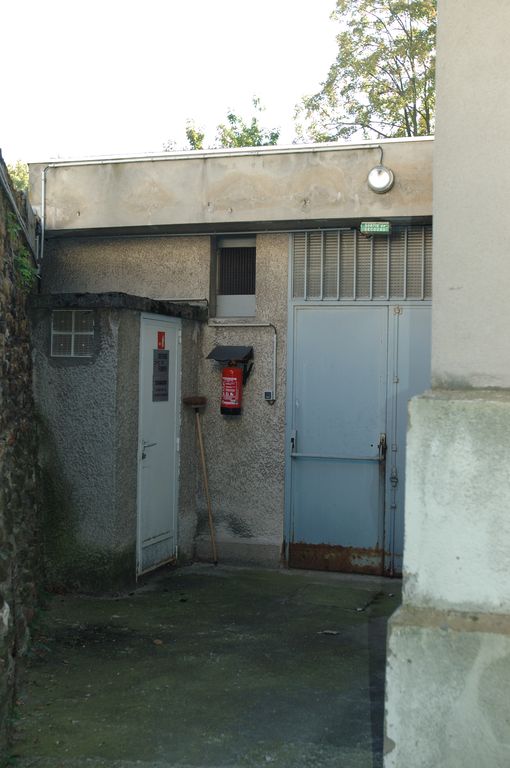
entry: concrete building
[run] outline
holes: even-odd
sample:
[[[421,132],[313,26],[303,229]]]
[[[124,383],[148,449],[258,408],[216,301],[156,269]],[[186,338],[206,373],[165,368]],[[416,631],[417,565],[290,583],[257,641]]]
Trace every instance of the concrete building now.
[[[408,440],[403,607],[391,621],[387,667],[386,768],[458,768],[506,768],[510,763],[510,464],[510,347],[508,343],[510,308],[507,295],[510,278],[510,245],[506,215],[510,192],[505,131],[500,129],[510,120],[510,99],[507,74],[510,62],[507,33],[510,23],[510,6],[497,0],[475,3],[445,0],[439,3],[437,121],[434,164],[434,276],[432,390],[412,402]]]
[[[177,492],[170,550],[188,558],[210,554],[191,413],[179,406],[182,393],[201,393],[209,398],[203,421],[220,558],[343,569],[398,573],[402,548],[405,409],[408,397],[429,388],[428,319],[431,295],[432,142],[423,140],[365,145],[206,153],[136,160],[65,163],[31,168],[32,196],[42,214],[47,235],[41,296],[37,309],[37,394],[47,433],[47,488],[54,489],[55,540],[72,537],[80,583],[90,577],[92,555],[109,564],[117,558],[122,579],[143,570],[140,482],[149,448],[141,417],[141,386],[158,396],[158,330],[173,339],[174,413],[169,422],[176,442],[169,491]],[[510,659],[509,546],[510,352],[506,339],[510,320],[506,286],[510,279],[505,205],[510,197],[504,129],[510,116],[508,84],[510,8],[497,0],[478,3],[439,2],[437,134],[434,163],[434,243],[432,389],[412,401],[407,463],[403,608],[391,620],[387,669],[386,768],[506,768],[510,763],[510,712],[508,702]],[[216,345],[253,346],[255,367],[245,386],[242,417],[220,415],[220,373],[207,356]],[[245,249],[248,260],[256,249],[256,293],[220,292],[223,250]],[[380,195],[366,186],[369,169],[383,163],[395,173],[394,187]],[[51,356],[52,345],[80,343],[78,320],[94,354]],[[392,236],[361,237],[361,221],[391,221]],[[148,364],[143,355],[143,328],[155,322],[148,344]],[[63,311],[93,311],[88,316],[54,314]]]
[[[31,198],[45,224],[41,294],[34,304],[36,392],[45,439],[44,471],[55,580],[78,585],[113,585],[172,558],[211,558],[211,547],[192,409],[181,405],[183,395],[204,395],[209,403],[201,416],[219,558],[222,562],[235,561],[376,573],[399,573],[402,558],[404,453],[407,400],[429,386],[432,230],[432,140],[420,139],[361,144],[180,153],[150,157],[51,163],[31,166]],[[207,357],[217,347],[247,346],[254,367],[243,388],[242,416],[221,415],[222,365]],[[362,234],[362,222],[387,222],[392,231]],[[367,182],[370,170],[377,184],[389,183],[387,192],[374,191]],[[236,358],[232,350],[225,351],[225,364]]]

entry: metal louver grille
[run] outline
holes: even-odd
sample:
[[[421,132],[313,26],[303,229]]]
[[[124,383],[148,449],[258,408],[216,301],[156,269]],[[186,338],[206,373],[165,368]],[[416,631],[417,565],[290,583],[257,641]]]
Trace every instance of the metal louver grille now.
[[[389,235],[364,236],[353,230],[295,233],[293,237],[292,298],[311,300],[431,300],[432,282],[432,226],[398,228]]]
[[[255,293],[255,271],[256,247],[224,247],[220,248],[219,269],[219,282],[218,293],[225,295],[243,295]]]

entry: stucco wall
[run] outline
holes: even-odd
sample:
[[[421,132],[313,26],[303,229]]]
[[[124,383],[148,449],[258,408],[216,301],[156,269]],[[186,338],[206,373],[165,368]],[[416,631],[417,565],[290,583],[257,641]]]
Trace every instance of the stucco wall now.
[[[203,298],[209,296],[210,246],[210,237],[198,237],[111,238],[62,239],[52,240],[47,244],[41,289],[43,293],[117,291],[155,298]]]
[[[221,559],[242,559],[278,563],[283,535],[285,387],[286,383],[286,345],[289,237],[285,234],[257,235],[256,316],[239,322],[274,323],[278,333],[277,401],[271,406],[264,399],[264,391],[273,389],[273,362],[274,332],[272,327],[245,328],[227,327],[236,321],[211,320],[207,326],[191,322],[183,322],[181,394],[205,394],[209,403],[202,417],[211,493]],[[91,238],[53,240],[47,249],[43,282],[44,293],[122,291],[151,296],[200,298],[209,296],[211,242],[208,236],[195,237],[117,238],[112,240]],[[103,350],[110,361],[118,357],[118,369],[100,373],[104,381],[118,377],[116,403],[114,390],[101,395],[104,430],[116,429],[120,472],[129,474],[120,485],[119,515],[135,517],[128,499],[136,496],[130,468],[136,456],[126,446],[128,433],[134,434],[135,414],[122,412],[121,401],[137,401],[138,337],[133,327],[121,324],[121,335],[115,327],[115,348]],[[192,410],[185,408],[182,412],[179,508],[179,551],[184,560],[194,557],[196,532],[198,557],[209,557],[210,546]],[[205,358],[216,344],[246,344],[254,347],[255,365],[244,391],[243,416],[231,418],[220,416],[220,367]],[[92,386],[85,366],[83,377],[75,392],[87,402],[98,383]],[[55,366],[45,360],[46,392],[52,384]],[[107,469],[99,494],[114,494]],[[75,418],[70,410],[55,415],[56,422]],[[98,437],[90,436],[90,451],[96,456]],[[106,451],[104,464],[115,461],[114,453]]]
[[[264,401],[264,391],[272,388],[273,345],[274,333],[271,327],[255,328],[229,327],[229,320],[220,325],[210,324],[203,332],[202,348],[203,358],[217,345],[245,345],[254,347],[254,367],[243,393],[243,415],[238,417],[221,416],[220,411],[221,387],[221,366],[204,359],[200,369],[200,388],[210,399],[204,418],[204,434],[209,467],[210,487],[216,525],[220,558],[276,564],[279,560],[283,536],[284,492],[284,444],[287,325],[288,236],[283,234],[257,236],[256,316],[252,321],[256,323],[272,322],[276,327],[278,336],[277,381],[277,399],[273,406]],[[199,523],[197,549],[199,556],[206,556],[210,551],[204,498],[199,497]]]
[[[44,530],[48,585],[55,587],[63,586],[85,589],[114,585],[134,575],[134,558],[136,519],[130,520],[129,490],[132,486],[132,451],[119,445],[133,424],[132,411],[119,408],[118,395],[125,389],[133,391],[118,374],[118,359],[120,311],[95,311],[96,335],[96,349],[93,359],[76,359],[50,358],[50,313],[45,310],[37,310],[33,318],[35,382],[34,386],[41,427],[41,459],[43,483],[45,522]],[[126,460],[119,476],[119,453]],[[119,527],[119,515],[124,519]],[[137,374],[133,379],[137,387]]]
[[[139,312],[122,311],[117,314],[117,340],[116,357],[117,369],[115,397],[115,429],[114,433],[115,467],[114,492],[115,514],[113,523],[115,530],[115,549],[131,554],[137,531],[136,523],[137,516],[138,427],[139,409],[138,405],[139,387],[139,352],[140,316]],[[131,561],[131,569],[135,566],[134,557]]]

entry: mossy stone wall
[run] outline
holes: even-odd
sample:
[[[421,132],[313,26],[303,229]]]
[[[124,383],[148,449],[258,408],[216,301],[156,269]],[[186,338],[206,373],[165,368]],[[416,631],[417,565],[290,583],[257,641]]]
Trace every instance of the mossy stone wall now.
[[[32,366],[30,332],[27,314],[27,298],[31,280],[26,281],[20,269],[20,260],[29,271],[34,269],[27,257],[30,246],[17,217],[24,208],[23,202],[12,189],[8,192],[0,184],[0,763],[6,752],[15,693],[18,660],[26,652],[29,642],[29,626],[37,605],[38,585],[40,581],[39,518],[37,499],[37,435],[32,394]],[[2,178],[8,179],[5,166],[0,156]]]

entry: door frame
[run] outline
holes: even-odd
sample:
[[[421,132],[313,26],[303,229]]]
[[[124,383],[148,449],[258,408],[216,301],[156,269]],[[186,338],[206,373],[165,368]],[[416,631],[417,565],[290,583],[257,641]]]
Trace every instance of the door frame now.
[[[180,441],[182,410],[180,406],[181,402],[182,359],[181,348],[182,323],[181,319],[153,313],[140,313],[139,340],[138,383],[138,418],[137,441],[137,509],[136,534],[136,578],[174,560],[178,554],[178,540],[179,528],[178,524],[179,510],[178,503],[179,499],[180,469]],[[172,495],[173,509],[173,525],[174,551],[171,557],[147,569],[141,570],[142,556],[141,513],[141,467],[142,445],[141,431],[142,423],[142,405],[143,399],[142,384],[143,320],[153,320],[173,326],[177,331],[176,362],[176,380],[174,406],[176,443],[175,454],[175,484]]]

